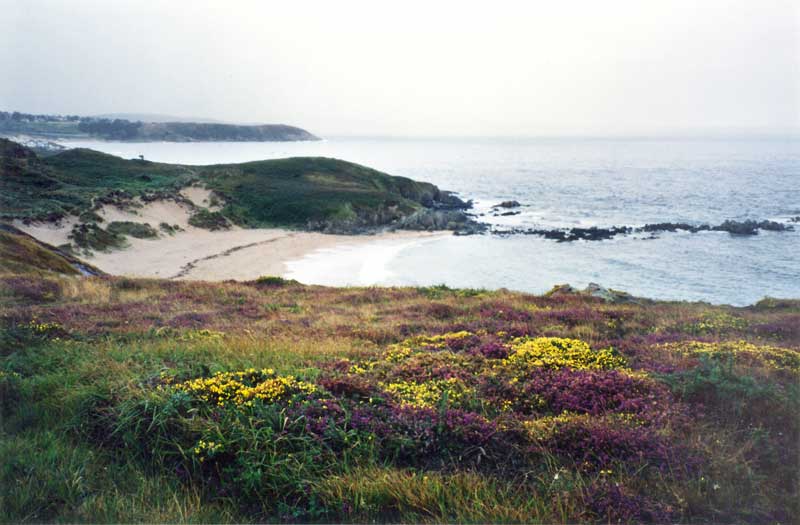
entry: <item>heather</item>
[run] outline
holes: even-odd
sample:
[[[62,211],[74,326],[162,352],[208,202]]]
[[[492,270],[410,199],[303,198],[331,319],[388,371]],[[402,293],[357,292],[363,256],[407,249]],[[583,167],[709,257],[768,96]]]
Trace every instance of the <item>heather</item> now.
[[[613,303],[578,294],[530,295],[505,291],[457,290],[446,288],[324,288],[269,277],[248,283],[198,283],[106,277],[4,274],[0,283],[0,399],[2,403],[0,513],[4,522],[47,521],[514,522],[792,522],[798,520],[800,377],[800,302],[770,299],[746,308],[675,302]]]

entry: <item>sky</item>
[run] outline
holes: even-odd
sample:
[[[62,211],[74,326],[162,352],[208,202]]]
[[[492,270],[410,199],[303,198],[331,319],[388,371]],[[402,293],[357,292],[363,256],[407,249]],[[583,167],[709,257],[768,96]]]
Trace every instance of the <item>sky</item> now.
[[[726,131],[781,132],[800,129],[800,3],[796,0],[675,0],[656,2],[639,0],[490,2],[446,1],[294,1],[0,0],[0,110],[63,114],[154,113],[246,123],[287,123],[321,135],[463,136],[529,136],[559,134],[639,134]]]

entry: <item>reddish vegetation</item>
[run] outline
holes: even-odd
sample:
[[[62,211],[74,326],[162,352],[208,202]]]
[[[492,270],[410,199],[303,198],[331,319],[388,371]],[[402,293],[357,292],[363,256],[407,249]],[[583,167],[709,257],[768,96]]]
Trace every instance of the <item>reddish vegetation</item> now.
[[[514,293],[432,288],[331,289],[271,279],[250,283],[194,283],[100,277],[87,279],[4,276],[0,314],[6,347],[0,384],[7,399],[24,399],[22,392],[40,392],[30,399],[77,396],[69,421],[82,421],[71,439],[104,451],[127,451],[161,474],[200,491],[204,504],[234,505],[240,519],[417,521],[424,516],[408,497],[418,483],[461,483],[495,501],[496,513],[481,513],[470,507],[444,511],[453,494],[442,488],[436,521],[693,521],[788,521],[797,516],[800,352],[800,303],[767,301],[746,309],[683,303],[614,304],[581,295],[535,296]],[[361,483],[376,483],[376,503],[366,505],[350,474],[362,471]],[[37,364],[53,355],[62,358],[69,381]],[[35,390],[52,384],[83,385],[78,394],[71,387],[55,392]],[[3,407],[17,421],[16,404]]]

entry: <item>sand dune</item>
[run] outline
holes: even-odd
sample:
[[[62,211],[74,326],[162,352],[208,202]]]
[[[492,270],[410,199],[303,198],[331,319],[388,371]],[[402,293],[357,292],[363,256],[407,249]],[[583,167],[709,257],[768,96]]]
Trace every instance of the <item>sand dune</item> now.
[[[144,204],[140,207],[122,209],[115,206],[104,206],[98,213],[106,223],[113,221],[127,221],[147,223],[156,228],[162,222],[179,226],[184,229],[172,235],[162,234],[156,239],[144,239],[128,238],[129,247],[108,252],[97,252],[82,258],[109,274],[142,277],[153,277],[190,280],[249,280],[265,275],[284,276],[287,271],[286,263],[303,257],[319,249],[389,240],[403,240],[449,234],[449,232],[398,232],[355,236],[335,235],[279,229],[244,229],[236,227],[226,231],[210,231],[189,226],[188,221],[191,211],[187,205],[169,201],[157,201]],[[17,220],[14,225],[40,240],[55,245],[69,243],[68,236],[77,219],[69,218],[57,223],[44,223],[24,224]],[[194,200],[205,200],[205,195],[198,191],[186,196]]]

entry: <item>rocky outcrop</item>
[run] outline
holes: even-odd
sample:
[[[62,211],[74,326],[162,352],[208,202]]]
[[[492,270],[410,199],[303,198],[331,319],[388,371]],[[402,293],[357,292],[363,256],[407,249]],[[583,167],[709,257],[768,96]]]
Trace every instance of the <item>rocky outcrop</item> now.
[[[603,287],[596,283],[590,283],[582,290],[575,288],[568,284],[556,285],[544,295],[551,297],[570,295],[575,295],[599,298],[608,303],[634,303],[639,304],[650,301],[647,299],[636,297],[626,292]]]
[[[499,235],[512,235],[516,234],[529,235],[537,235],[542,237],[560,242],[567,242],[581,240],[595,241],[610,239],[618,235],[631,233],[633,228],[627,227],[615,227],[607,228],[592,227],[588,228],[546,229],[522,229],[516,228],[508,230],[493,230],[493,233]]]
[[[664,232],[687,231],[694,233],[702,231],[722,231],[737,235],[757,235],[759,230],[772,231],[792,231],[792,227],[778,222],[766,220],[759,221],[751,220],[740,221],[726,220],[722,224],[715,226],[711,226],[706,224],[700,225],[692,225],[684,223],[663,223],[649,224],[637,229],[637,231],[652,232]]]
[[[492,208],[513,208],[520,207],[521,205],[518,201],[514,200],[510,200],[508,201],[504,201],[496,205],[492,206]]]
[[[793,226],[768,220],[756,221],[752,220],[740,221],[727,220],[718,226],[705,225],[692,225],[685,223],[661,223],[647,224],[641,227],[618,226],[607,227],[541,229],[529,228],[493,229],[492,233],[498,235],[536,235],[561,242],[567,242],[580,240],[595,241],[611,239],[619,235],[627,235],[633,233],[653,233],[687,231],[693,233],[704,231],[716,231],[727,232],[733,235],[756,235],[760,230],[780,232],[787,231],[794,231]]]
[[[784,224],[773,221],[764,220],[760,221],[748,220],[740,222],[736,221],[727,220],[721,224],[710,229],[717,231],[725,231],[731,234],[738,235],[757,235],[759,230],[772,231],[783,231],[792,230],[793,228]]]
[[[396,229],[424,231],[451,230],[460,235],[467,235],[481,233],[487,231],[488,225],[476,221],[460,210],[434,209],[429,208],[418,211],[403,219],[396,225]]]
[[[464,201],[452,192],[441,190],[437,190],[431,202],[426,206],[441,210],[464,210],[471,209],[473,205],[472,200]]]

